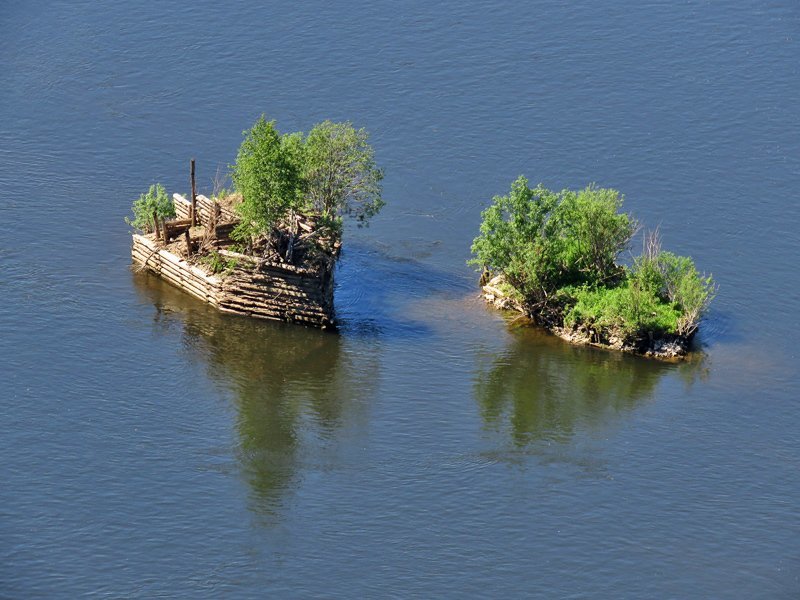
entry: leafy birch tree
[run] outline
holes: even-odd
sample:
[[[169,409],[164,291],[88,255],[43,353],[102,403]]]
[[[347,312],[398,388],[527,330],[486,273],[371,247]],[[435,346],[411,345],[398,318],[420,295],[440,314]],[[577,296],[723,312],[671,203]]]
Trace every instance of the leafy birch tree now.
[[[381,195],[381,182],[384,174],[375,164],[373,148],[368,144],[368,134],[363,128],[356,130],[350,122],[336,123],[327,120],[313,127],[305,140],[303,158],[303,172],[306,200],[310,208],[329,219],[340,219],[344,216],[350,216],[362,224],[377,213],[384,204]]]

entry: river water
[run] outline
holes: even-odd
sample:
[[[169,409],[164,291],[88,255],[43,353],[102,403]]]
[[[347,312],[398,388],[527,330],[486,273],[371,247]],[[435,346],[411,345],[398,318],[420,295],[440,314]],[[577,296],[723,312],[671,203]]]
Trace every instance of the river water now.
[[[797,365],[800,154],[800,11],[796,2],[512,2],[231,3],[11,2],[0,7],[0,362],[2,366],[0,450],[0,598],[430,597],[795,598],[800,594],[800,414]],[[126,215],[132,200],[156,180],[172,191],[187,191],[189,157],[196,157],[201,191],[234,159],[242,133],[263,111],[284,131],[305,130],[327,117],[366,127],[385,175],[386,208],[367,229],[348,228],[335,291],[341,335],[226,316],[131,268]],[[628,209],[649,226],[659,225],[667,248],[690,256],[719,282],[719,293],[698,337],[699,353],[679,366],[571,346],[541,332],[516,326],[477,300],[476,274],[465,265],[482,209],[520,173],[555,189],[595,183],[623,191]]]

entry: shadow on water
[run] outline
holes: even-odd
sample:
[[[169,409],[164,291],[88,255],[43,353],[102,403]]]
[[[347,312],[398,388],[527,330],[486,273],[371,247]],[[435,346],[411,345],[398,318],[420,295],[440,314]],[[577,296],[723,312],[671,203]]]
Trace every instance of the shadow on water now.
[[[357,243],[349,244],[337,271],[336,312],[343,336],[407,338],[429,337],[433,332],[429,322],[412,316],[408,308],[410,304],[420,300],[434,298],[442,300],[456,299],[475,292],[474,282],[416,260],[392,255],[388,250]]]
[[[678,374],[688,386],[704,372],[702,358],[683,364],[664,363],[604,350],[573,346],[541,330],[531,327],[517,327],[511,330],[513,341],[502,353],[479,355],[474,393],[486,428],[508,437],[516,451],[541,444],[569,442],[580,429],[596,429],[634,409],[651,398],[660,380],[668,373]]]
[[[347,340],[334,334],[313,329],[222,314],[152,276],[140,274],[135,276],[137,290],[155,306],[154,320],[160,327],[171,328],[180,322],[183,344],[197,360],[205,360],[208,377],[214,384],[232,392],[236,408],[235,426],[237,432],[236,457],[242,473],[251,488],[252,511],[269,523],[278,517],[289,493],[298,485],[298,473],[332,468],[337,440],[345,422],[349,429],[361,422],[380,373],[380,359],[377,352],[359,353],[357,362],[347,348]]]

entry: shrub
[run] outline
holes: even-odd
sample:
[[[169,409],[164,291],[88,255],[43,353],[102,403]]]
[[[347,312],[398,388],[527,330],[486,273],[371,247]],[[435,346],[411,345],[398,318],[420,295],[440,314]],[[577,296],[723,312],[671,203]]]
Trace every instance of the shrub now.
[[[682,335],[691,335],[697,328],[700,319],[716,294],[716,287],[711,276],[701,275],[697,270],[692,259],[688,257],[678,256],[668,252],[662,252],[659,257],[659,261],[664,277],[664,284],[668,299],[676,304],[681,309],[681,316],[677,322],[676,332]]]
[[[557,268],[545,236],[545,227],[548,217],[558,202],[558,195],[541,187],[531,189],[526,178],[520,177],[512,184],[510,193],[505,196],[494,196],[492,205],[483,211],[479,237],[474,240],[471,251],[477,257],[469,262],[494,273],[502,272],[510,284],[514,287],[528,300],[538,300],[547,295],[557,277]]]
[[[659,334],[675,332],[680,313],[672,304],[664,302],[648,290],[639,286],[635,282],[627,281],[622,284],[612,288],[586,286],[562,290],[562,293],[572,296],[574,304],[564,313],[564,324],[569,327],[584,325],[612,332],[623,337],[637,337],[650,333]]]
[[[565,271],[565,280],[598,283],[606,282],[620,273],[615,261],[619,253],[627,247],[636,227],[635,221],[628,214],[619,212],[624,198],[615,190],[590,186],[579,192],[565,191],[561,192],[561,199],[553,214],[550,234],[559,246],[559,259]]]
[[[175,211],[173,202],[168,196],[164,188],[159,182],[150,186],[148,192],[140,195],[138,199],[133,202],[132,211],[135,219],[125,218],[126,223],[146,233],[155,231],[153,219],[154,212],[160,219],[171,218],[175,217]]]
[[[691,335],[697,328],[700,319],[707,309],[716,292],[716,287],[711,276],[700,275],[691,258],[677,255],[662,250],[658,230],[646,236],[643,254],[634,260],[634,265],[629,277],[632,283],[659,297],[662,301],[674,304],[680,310],[680,316],[677,320],[674,331],[680,335]]]

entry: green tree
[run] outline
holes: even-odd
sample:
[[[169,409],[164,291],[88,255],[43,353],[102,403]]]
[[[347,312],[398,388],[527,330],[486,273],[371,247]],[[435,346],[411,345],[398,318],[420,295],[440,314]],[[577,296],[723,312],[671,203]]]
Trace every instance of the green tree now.
[[[483,212],[479,236],[474,240],[472,251],[476,257],[470,262],[493,273],[502,273],[513,287],[531,304],[545,302],[560,288],[567,285],[598,284],[618,276],[619,270],[615,261],[619,252],[628,245],[636,224],[624,213],[617,213],[623,200],[616,190],[589,187],[579,192],[570,191],[554,192],[540,185],[530,189],[527,178],[521,176],[512,185],[509,195],[494,197],[492,205]]]
[[[620,273],[615,261],[620,252],[627,247],[636,229],[636,222],[628,215],[619,211],[624,198],[615,190],[590,186],[579,192],[561,191],[559,203],[554,211],[548,233],[556,242],[564,277],[568,278],[570,282],[604,283]]]
[[[353,217],[360,223],[365,222],[379,211],[384,204],[381,195],[382,172],[375,164],[373,148],[368,144],[368,133],[363,129],[355,130],[350,122],[336,123],[327,120],[313,127],[305,140],[303,147],[302,167],[305,186],[306,201],[310,208],[329,219],[339,220],[344,215]]]
[[[275,127],[275,121],[267,121],[263,114],[250,130],[244,131],[245,138],[238,151],[236,162],[233,166],[232,177],[235,187],[242,195],[242,201],[237,209],[241,217],[241,223],[234,233],[238,238],[252,241],[258,237],[269,233],[292,211],[302,208],[304,184],[301,171],[301,134],[281,135]]]
[[[493,197],[493,204],[483,211],[479,236],[473,241],[472,252],[477,257],[469,262],[496,274],[501,272],[513,287],[528,301],[536,302],[545,299],[553,287],[558,273],[552,246],[548,242],[546,231],[547,220],[559,201],[557,194],[540,186],[531,190],[527,178],[520,176],[512,185],[509,195]]]

